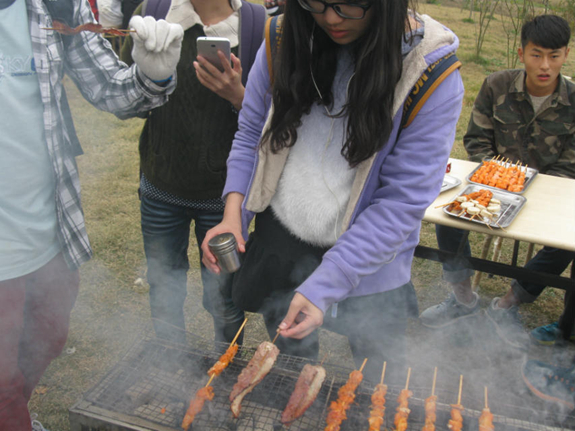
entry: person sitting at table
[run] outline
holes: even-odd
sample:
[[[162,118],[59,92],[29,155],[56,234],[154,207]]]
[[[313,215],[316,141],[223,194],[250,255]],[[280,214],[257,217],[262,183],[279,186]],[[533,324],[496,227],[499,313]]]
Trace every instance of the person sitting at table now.
[[[518,50],[519,58],[526,68],[496,72],[487,77],[475,101],[464,143],[470,160],[478,162],[500,155],[504,158],[538,169],[542,173],[575,179],[575,85],[560,74],[569,52],[570,26],[563,18],[552,15],[541,15],[523,25],[521,33],[521,46]],[[478,295],[471,288],[472,271],[461,264],[466,259],[454,259],[443,264],[444,278],[454,290],[444,302],[426,309],[419,317],[423,325],[433,328],[443,327],[479,313]],[[516,347],[525,346],[529,338],[519,321],[517,313],[518,305],[535,301],[546,287],[526,280],[512,280],[510,288],[503,297],[493,299],[486,312],[488,318],[495,326],[499,335],[509,344]],[[575,256],[573,252],[545,246],[524,266],[528,269],[558,275],[564,271]],[[436,230],[438,245],[441,250],[457,252],[465,233],[458,229],[437,225]],[[562,337],[558,322],[532,330],[531,339],[543,344],[553,344]],[[463,246],[463,256],[471,256],[468,240]]]

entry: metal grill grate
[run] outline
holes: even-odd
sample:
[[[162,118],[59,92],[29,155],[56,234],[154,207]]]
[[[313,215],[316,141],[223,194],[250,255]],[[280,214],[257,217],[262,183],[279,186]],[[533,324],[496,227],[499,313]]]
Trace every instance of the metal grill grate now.
[[[84,396],[84,400],[105,411],[115,412],[129,418],[138,418],[138,422],[146,421],[152,430],[155,423],[161,427],[181,430],[180,425],[190,399],[208,380],[207,371],[225,350],[227,345],[212,344],[201,338],[191,336],[191,347],[173,344],[160,339],[147,337],[135,345],[121,361],[94,387]],[[308,360],[280,354],[272,372],[243,400],[240,418],[234,419],[230,410],[229,393],[239,374],[256,350],[252,348],[240,348],[234,362],[212,383],[216,397],[206,404],[202,412],[197,416],[190,430],[234,430],[239,431],[264,430],[277,431],[285,429],[279,420],[294,387],[301,369]],[[345,382],[351,370],[326,365],[328,375],[315,402],[304,415],[290,426],[289,431],[323,430],[329,403],[337,398],[337,391]],[[555,431],[561,429],[575,429],[560,424],[557,418],[547,418],[531,410],[499,404],[491,408],[496,412],[504,412],[506,416],[495,415],[494,423],[497,430]],[[343,423],[342,431],[367,430],[371,395],[374,386],[365,381],[359,388],[355,403],[348,412],[348,419]],[[410,388],[415,394],[410,400],[409,430],[421,430],[424,423],[424,400],[430,393],[430,388]],[[392,430],[397,398],[402,387],[389,387],[387,398],[384,428]],[[446,425],[449,419],[450,405],[437,403],[437,431],[448,430]],[[464,413],[464,431],[474,431],[478,429],[477,420],[481,411],[466,409]],[[439,400],[455,400],[457,396],[452,392],[436,390]],[[465,405],[481,407],[481,400],[466,400]]]

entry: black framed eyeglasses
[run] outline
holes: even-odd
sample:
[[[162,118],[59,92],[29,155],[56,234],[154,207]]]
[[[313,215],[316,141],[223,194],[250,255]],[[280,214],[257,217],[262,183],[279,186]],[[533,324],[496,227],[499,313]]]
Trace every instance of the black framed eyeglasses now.
[[[339,2],[329,3],[323,0],[297,0],[302,8],[312,13],[321,14],[325,12],[329,6],[341,17],[348,19],[363,19],[368,9],[372,6],[372,2],[359,3]]]

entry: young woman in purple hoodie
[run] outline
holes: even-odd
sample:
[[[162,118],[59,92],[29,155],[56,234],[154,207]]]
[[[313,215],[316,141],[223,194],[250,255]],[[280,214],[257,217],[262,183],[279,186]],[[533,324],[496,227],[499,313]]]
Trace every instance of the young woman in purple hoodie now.
[[[384,360],[400,374],[405,363],[405,333],[408,317],[417,316],[417,303],[409,272],[424,212],[440,191],[461,107],[463,86],[457,69],[436,87],[407,128],[402,126],[403,104],[423,72],[433,63],[456,50],[459,41],[453,33],[429,17],[415,14],[408,7],[408,0],[355,0],[335,3],[317,0],[287,0],[278,52],[274,58],[273,81],[269,75],[266,49],[262,46],[251,72],[228,165],[225,193],[226,204],[223,222],[208,232],[202,246],[205,266],[218,274],[217,260],[207,247],[209,239],[222,232],[233,232],[243,255],[242,266],[234,279],[233,300],[243,310],[262,313],[270,335],[281,332],[277,345],[283,353],[314,358],[318,351],[318,328],[323,325],[347,336],[356,363],[369,356],[366,377],[377,381]],[[255,214],[255,228],[246,245],[248,227]]]

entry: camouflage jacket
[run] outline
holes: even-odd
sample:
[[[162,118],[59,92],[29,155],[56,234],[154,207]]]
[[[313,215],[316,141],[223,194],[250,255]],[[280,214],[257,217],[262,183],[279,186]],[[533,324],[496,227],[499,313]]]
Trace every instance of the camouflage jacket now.
[[[519,161],[544,173],[564,177],[575,178],[575,85],[560,75],[559,84],[554,92],[541,106],[539,113],[535,116],[531,100],[524,86],[525,71],[521,69],[496,72],[486,78],[475,101],[464,142],[470,160],[479,162],[485,158],[501,155],[515,162]]]

